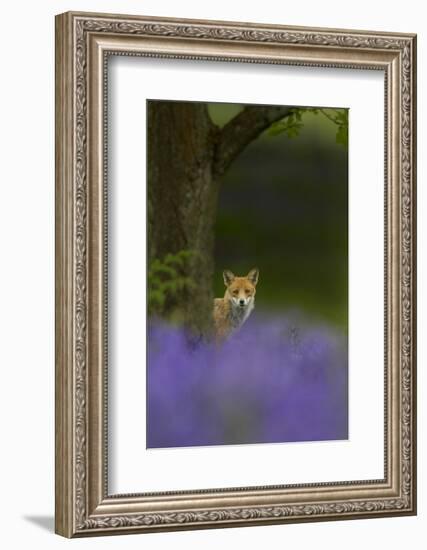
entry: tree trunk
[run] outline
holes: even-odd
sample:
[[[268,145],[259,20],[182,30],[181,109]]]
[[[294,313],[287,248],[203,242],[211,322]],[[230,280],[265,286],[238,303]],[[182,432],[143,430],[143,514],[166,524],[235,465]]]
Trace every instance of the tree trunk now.
[[[247,145],[274,122],[289,115],[292,110],[288,107],[247,106],[221,129],[212,123],[206,103],[163,101],[149,101],[147,110],[148,128],[148,194],[148,260],[161,259],[168,254],[176,254],[181,250],[193,251],[184,274],[193,281],[195,287],[185,289],[180,295],[166,300],[164,314],[168,314],[177,309],[183,313],[185,324],[197,334],[205,334],[209,332],[212,322],[212,299],[214,229],[220,178],[234,159]]]
[[[217,131],[209,116],[206,104],[200,103],[160,102],[148,102],[148,253],[149,259],[162,258],[168,253],[175,254],[182,250],[189,250],[195,253],[188,259],[187,274],[196,286],[183,291],[183,296],[167,302],[166,307],[171,310],[179,306],[184,315],[186,324],[198,333],[208,331],[210,326],[212,305],[213,253],[213,226],[215,222],[218,187],[213,174],[214,145]]]

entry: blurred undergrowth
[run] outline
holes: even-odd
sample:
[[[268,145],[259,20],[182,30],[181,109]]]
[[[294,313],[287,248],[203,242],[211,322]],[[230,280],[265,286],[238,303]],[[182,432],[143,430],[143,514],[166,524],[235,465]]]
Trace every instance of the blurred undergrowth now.
[[[147,295],[149,315],[162,315],[168,301],[175,300],[181,292],[194,288],[195,284],[191,277],[184,275],[188,263],[195,253],[190,250],[181,250],[174,254],[168,253],[162,258],[154,258],[149,262],[148,271],[148,290]]]

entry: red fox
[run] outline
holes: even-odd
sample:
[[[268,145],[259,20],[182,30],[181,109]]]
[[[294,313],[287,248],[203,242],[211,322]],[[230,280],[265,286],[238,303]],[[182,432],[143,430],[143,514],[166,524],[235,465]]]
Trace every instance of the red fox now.
[[[249,272],[247,276],[239,277],[234,275],[231,271],[227,270],[223,271],[223,277],[226,288],[224,298],[216,298],[214,301],[213,315],[216,340],[219,342],[223,341],[235,331],[239,329],[248,318],[254,307],[254,301],[259,274],[259,270],[255,268]]]

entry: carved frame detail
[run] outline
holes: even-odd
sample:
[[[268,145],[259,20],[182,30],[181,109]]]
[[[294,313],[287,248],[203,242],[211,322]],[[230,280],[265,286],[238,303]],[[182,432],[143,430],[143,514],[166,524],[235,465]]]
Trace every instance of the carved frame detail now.
[[[416,509],[415,340],[415,111],[416,37],[411,35],[320,29],[291,28],[263,25],[77,13],[70,12],[56,17],[56,152],[56,451],[56,532],[67,537],[176,529],[414,514]],[[385,480],[274,487],[255,487],[139,495],[108,495],[106,479],[106,432],[105,388],[106,374],[103,370],[102,313],[103,232],[102,181],[107,176],[100,160],[106,153],[100,130],[104,119],[106,56],[113,54],[176,57],[217,61],[293,64],[328,67],[368,68],[385,71],[385,148],[387,204],[386,213],[387,276],[386,347],[386,419]]]

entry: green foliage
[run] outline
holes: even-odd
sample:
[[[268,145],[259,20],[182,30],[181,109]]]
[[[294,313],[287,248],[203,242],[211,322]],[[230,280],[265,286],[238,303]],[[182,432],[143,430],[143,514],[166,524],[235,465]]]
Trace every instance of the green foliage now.
[[[192,289],[195,285],[193,280],[185,274],[188,263],[194,254],[194,252],[187,250],[181,250],[175,254],[166,254],[163,259],[155,258],[149,262],[148,275],[148,314],[151,315],[155,314],[160,315],[164,312],[164,309],[168,300],[175,299],[182,291]]]
[[[348,109],[319,109],[319,113],[320,112],[330,120],[337,126],[336,141],[337,143],[341,144],[347,148],[348,146]]]
[[[336,138],[336,142],[348,148],[348,109],[316,108],[293,108],[286,117],[272,124],[268,131],[268,135],[275,136],[284,133],[290,138],[297,137],[304,126],[303,117],[306,113],[311,113],[316,115],[321,114],[334,123],[337,127]]]
[[[303,126],[302,117],[304,110],[295,108],[284,118],[272,124],[269,129],[268,132],[271,136],[275,136],[284,133],[290,138],[296,137],[299,133]]]

